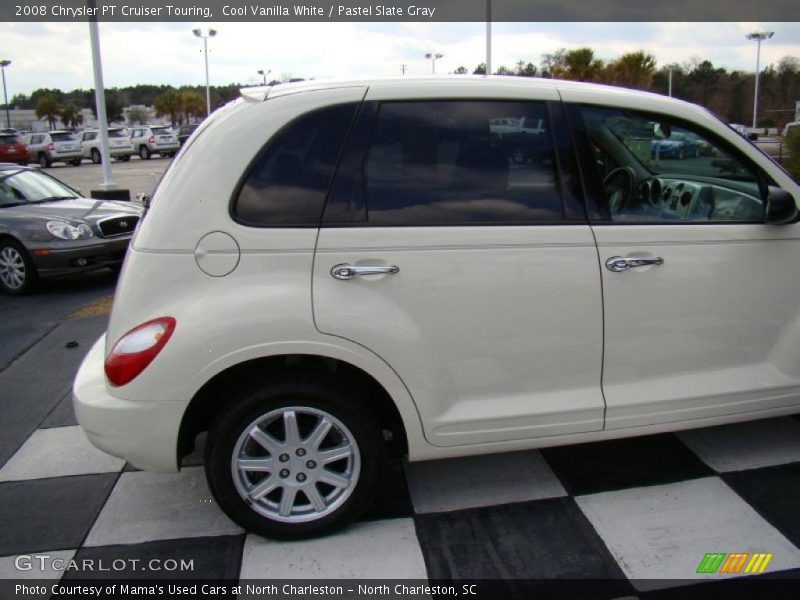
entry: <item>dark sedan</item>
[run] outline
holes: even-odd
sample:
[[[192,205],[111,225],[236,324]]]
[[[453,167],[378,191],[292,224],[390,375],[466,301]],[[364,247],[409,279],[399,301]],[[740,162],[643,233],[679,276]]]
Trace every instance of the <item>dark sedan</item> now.
[[[0,164],[0,291],[17,295],[31,292],[38,279],[72,274],[109,267],[116,268],[122,263],[130,240],[143,211],[141,206],[127,202],[107,201],[83,198],[79,192],[39,170],[7,164]]]

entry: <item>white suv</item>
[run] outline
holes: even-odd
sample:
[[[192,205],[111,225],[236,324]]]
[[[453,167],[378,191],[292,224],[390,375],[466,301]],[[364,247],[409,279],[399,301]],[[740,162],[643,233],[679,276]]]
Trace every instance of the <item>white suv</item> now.
[[[351,521],[370,502],[389,452],[414,461],[508,451],[668,431],[794,413],[800,409],[800,225],[797,220],[798,183],[724,123],[699,106],[651,94],[558,80],[460,77],[345,82],[312,82],[251,90],[207,119],[166,172],[131,245],[118,286],[108,330],[85,357],[74,386],[75,413],[93,444],[144,469],[175,472],[199,433],[208,429],[205,470],[217,503],[241,526],[268,536],[299,537],[324,533]],[[518,163],[492,127],[501,118],[540,124],[536,154]],[[680,160],[653,157],[651,143],[688,133],[710,143],[712,154]]]
[[[148,159],[154,154],[171,157],[175,155],[180,148],[176,132],[169,126],[140,126],[132,128],[131,137],[134,150],[143,159]]]
[[[81,143],[76,134],[70,131],[60,131],[56,131],[27,134],[24,138],[26,143],[29,147],[30,160],[39,162],[42,168],[50,167],[54,162],[62,162],[80,167],[82,156]]]
[[[109,152],[111,157],[124,161],[128,161],[134,152],[132,142],[127,128],[122,127],[108,128],[108,134]],[[93,163],[97,164],[101,163],[100,132],[97,130],[85,130],[80,136],[83,157],[91,159]]]

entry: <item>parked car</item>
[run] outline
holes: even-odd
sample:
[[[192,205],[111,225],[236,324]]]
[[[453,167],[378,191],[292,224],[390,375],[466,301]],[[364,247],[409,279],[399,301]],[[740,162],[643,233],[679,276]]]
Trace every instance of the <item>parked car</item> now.
[[[16,133],[0,133],[0,162],[10,162],[22,165],[27,165],[30,159],[28,147],[24,142],[21,136]]]
[[[178,133],[178,140],[181,147],[183,146],[192,134],[199,126],[199,124],[188,124],[180,126]]]
[[[154,154],[171,157],[175,155],[180,148],[177,136],[174,130],[169,126],[141,126],[132,128],[131,138],[134,149],[142,159],[148,159]]]
[[[700,143],[697,137],[687,133],[675,133],[668,138],[653,140],[651,144],[651,154],[653,157],[682,159],[690,157],[698,157],[701,153]],[[704,143],[704,144],[710,151],[710,144]]]
[[[0,164],[0,291],[16,295],[31,292],[39,279],[78,273],[109,267],[116,268],[121,264],[133,232],[142,214],[142,208],[138,204],[82,198],[79,192],[39,169]]]
[[[67,131],[52,131],[48,132],[26,134],[25,141],[29,148],[30,160],[38,162],[42,168],[50,167],[53,163],[60,162],[80,167],[82,154],[80,141],[74,132]]]
[[[109,152],[112,158],[117,158],[123,161],[128,161],[134,152],[132,142],[127,128],[121,127],[108,128],[108,134]],[[91,159],[94,164],[101,164],[100,132],[97,130],[85,130],[80,136],[83,157]]]
[[[419,461],[632,436],[791,414],[800,411],[800,285],[799,184],[708,110],[656,94],[552,79],[458,77],[338,82],[315,81],[254,89],[211,115],[164,174],[125,260],[107,330],[83,360],[73,388],[76,417],[94,445],[143,469],[175,472],[201,432],[208,430],[204,469],[217,504],[243,528],[271,537],[309,537],[346,525],[368,506],[391,454]],[[550,149],[526,164],[513,164],[490,129],[497,118],[540,120]],[[712,145],[713,161],[651,161],[650,142],[687,132]]]
[[[741,136],[746,137],[748,136],[748,128],[745,126],[741,124],[732,124],[734,123],[728,125],[735,131],[741,135]]]

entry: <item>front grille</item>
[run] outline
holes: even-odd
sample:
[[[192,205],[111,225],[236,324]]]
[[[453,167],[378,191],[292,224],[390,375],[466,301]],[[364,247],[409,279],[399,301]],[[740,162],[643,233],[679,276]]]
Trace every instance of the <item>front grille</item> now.
[[[132,234],[135,229],[140,217],[131,215],[127,216],[112,217],[98,222],[98,226],[103,237],[113,237]]]

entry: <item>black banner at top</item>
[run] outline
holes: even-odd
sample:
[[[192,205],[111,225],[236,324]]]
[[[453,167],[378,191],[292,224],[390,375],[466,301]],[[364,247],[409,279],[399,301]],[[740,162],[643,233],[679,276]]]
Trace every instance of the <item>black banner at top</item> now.
[[[650,22],[663,21],[686,22],[690,21],[737,22],[800,22],[800,2],[796,0],[669,0],[665,2],[652,2],[647,0],[217,0],[17,0],[3,0],[0,4],[0,21],[41,22],[77,22],[90,20],[127,22],[252,22],[256,21],[289,22],[485,22],[489,13],[493,22]]]

